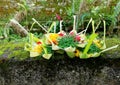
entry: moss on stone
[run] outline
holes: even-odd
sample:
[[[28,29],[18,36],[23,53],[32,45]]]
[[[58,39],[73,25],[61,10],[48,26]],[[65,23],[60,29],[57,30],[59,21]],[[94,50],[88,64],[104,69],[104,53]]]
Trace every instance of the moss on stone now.
[[[1,55],[5,52],[2,51],[0,51],[0,55]]]
[[[107,48],[117,45],[119,45],[117,48],[107,51],[101,55],[102,57],[107,58],[120,58],[120,38],[107,38],[106,40],[106,44]]]
[[[109,47],[117,45],[120,45],[120,38],[107,38],[106,41],[106,46]],[[120,51],[120,46],[118,46],[118,48],[110,50],[111,51],[106,51],[109,52]]]
[[[10,58],[15,57],[17,59],[21,59],[19,60],[27,58],[29,55],[29,53],[28,52],[24,50],[24,46],[25,42],[18,42],[12,41],[10,42],[3,42],[1,43],[0,41],[0,58]]]
[[[16,59],[23,60],[29,57],[29,53],[25,51],[21,50],[16,50],[18,51],[14,50],[13,52],[9,54],[8,58],[10,58],[14,57]]]

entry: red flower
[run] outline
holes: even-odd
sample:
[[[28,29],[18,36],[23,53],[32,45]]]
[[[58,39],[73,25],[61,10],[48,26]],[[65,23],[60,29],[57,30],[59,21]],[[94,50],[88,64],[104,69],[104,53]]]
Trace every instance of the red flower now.
[[[62,20],[61,16],[58,14],[56,14],[57,21],[58,19],[59,21]]]
[[[59,33],[59,36],[64,36],[64,34],[63,33]]]
[[[81,39],[82,38],[78,35],[76,35],[75,38],[76,41],[80,41]]]
[[[59,32],[58,35],[62,37],[63,36],[67,34],[63,31]]]
[[[39,40],[37,43],[38,45],[42,44]]]

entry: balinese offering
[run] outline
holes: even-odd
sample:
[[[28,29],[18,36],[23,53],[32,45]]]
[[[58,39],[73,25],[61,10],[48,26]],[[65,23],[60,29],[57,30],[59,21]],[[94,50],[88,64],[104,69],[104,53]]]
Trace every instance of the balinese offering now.
[[[96,29],[97,29],[99,25],[96,28],[94,25],[94,20],[91,18],[87,26],[83,31],[79,32],[77,32],[76,27],[76,16],[74,15],[73,29],[69,32],[65,32],[62,28],[62,24],[63,20],[60,20],[60,31],[58,32],[56,32],[56,22],[53,22],[49,29],[47,30],[41,25],[33,18],[34,23],[37,23],[46,33],[47,34],[42,34],[44,35],[40,38],[35,37],[32,33],[29,33],[29,42],[27,42],[25,46],[25,50],[29,51],[30,53],[30,57],[42,57],[46,59],[50,59],[54,53],[58,53],[62,54],[66,53],[68,56],[68,57],[72,58],[77,57],[81,59],[85,59],[93,57],[99,57],[101,53],[118,47],[118,45],[116,45],[112,47],[106,48],[105,39],[106,28],[105,21],[103,21],[104,27],[103,25],[104,31],[103,39],[102,37],[101,39],[97,33],[96,34]],[[92,32],[91,34],[87,34],[86,32],[88,28],[90,23],[92,23]],[[51,28],[52,30],[54,27],[54,32],[51,32]]]

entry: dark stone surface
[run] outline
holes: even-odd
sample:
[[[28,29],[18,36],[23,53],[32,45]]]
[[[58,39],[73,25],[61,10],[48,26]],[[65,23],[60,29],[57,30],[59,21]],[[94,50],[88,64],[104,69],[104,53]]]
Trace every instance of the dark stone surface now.
[[[10,60],[8,61],[1,61],[0,66],[0,85],[120,85],[120,59],[105,59],[98,57],[100,58],[95,58],[83,60],[77,59],[71,59],[65,58],[63,61],[62,59],[56,60],[35,60],[17,61]]]

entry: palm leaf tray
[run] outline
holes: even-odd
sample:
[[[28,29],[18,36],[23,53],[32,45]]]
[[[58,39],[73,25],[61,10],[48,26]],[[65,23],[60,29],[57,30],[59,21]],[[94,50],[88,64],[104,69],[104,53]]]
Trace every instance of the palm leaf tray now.
[[[99,57],[101,53],[118,47],[118,45],[113,46],[108,48],[106,48],[105,40],[106,26],[105,22],[103,19],[104,29],[104,33],[103,38],[99,38],[98,34],[95,32],[98,27],[98,25],[95,29],[94,24],[94,20],[91,18],[86,28],[82,31],[78,33],[77,34],[76,27],[76,16],[72,16],[74,17],[73,28],[69,33],[62,30],[62,24],[63,20],[60,21],[60,31],[58,32],[56,32],[56,22],[53,22],[49,29],[47,30],[41,25],[33,18],[34,24],[37,23],[46,33],[47,34],[42,34],[44,35],[40,38],[38,38],[31,33],[29,33],[29,40],[25,45],[25,50],[30,52],[30,57],[42,57],[46,59],[50,59],[54,53],[58,53],[62,54],[66,53],[68,56],[68,57],[72,58],[77,57],[81,59],[85,59],[93,57]],[[92,33],[88,35],[87,36],[86,32],[88,28],[90,23],[92,23]],[[54,32],[51,32],[51,28],[52,30],[54,27]]]

